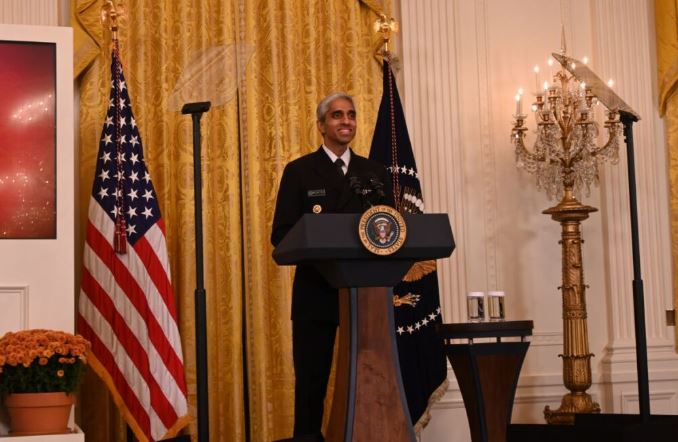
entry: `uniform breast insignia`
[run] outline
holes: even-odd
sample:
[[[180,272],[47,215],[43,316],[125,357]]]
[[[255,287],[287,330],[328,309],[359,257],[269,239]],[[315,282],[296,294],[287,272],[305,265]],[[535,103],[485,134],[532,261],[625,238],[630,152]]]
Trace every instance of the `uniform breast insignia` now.
[[[312,207],[312,210],[314,214],[318,214],[322,212],[322,206],[318,204],[317,204]]]
[[[380,255],[391,255],[400,249],[405,241],[407,231],[405,221],[399,212],[391,207],[383,205],[378,205],[372,207],[363,213],[360,219],[359,226],[359,235],[362,243],[366,249],[375,254]]]
[[[308,190],[307,192],[307,196],[310,197],[322,197],[326,196],[326,191],[323,187],[323,189],[316,189]]]

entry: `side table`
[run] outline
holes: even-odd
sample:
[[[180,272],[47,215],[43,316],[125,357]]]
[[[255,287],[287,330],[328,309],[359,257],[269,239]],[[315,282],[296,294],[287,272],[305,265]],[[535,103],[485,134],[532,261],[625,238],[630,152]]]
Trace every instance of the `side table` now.
[[[507,427],[510,423],[515,392],[520,372],[529,344],[524,338],[532,334],[533,320],[492,322],[440,324],[437,328],[438,335],[444,339],[447,356],[454,370],[464,402],[473,442],[506,442]],[[502,342],[503,337],[521,337],[520,342]],[[480,338],[490,338],[495,340],[490,342],[473,342]],[[466,340],[465,344],[452,343],[453,339]]]

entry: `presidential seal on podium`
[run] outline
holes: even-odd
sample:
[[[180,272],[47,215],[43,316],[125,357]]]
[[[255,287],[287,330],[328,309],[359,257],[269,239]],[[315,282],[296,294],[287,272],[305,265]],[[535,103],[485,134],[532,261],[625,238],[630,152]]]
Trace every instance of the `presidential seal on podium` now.
[[[362,214],[359,223],[359,236],[364,247],[371,252],[377,255],[391,255],[400,249],[405,242],[407,230],[405,222],[401,214],[392,207],[384,205],[377,205],[370,208]]]

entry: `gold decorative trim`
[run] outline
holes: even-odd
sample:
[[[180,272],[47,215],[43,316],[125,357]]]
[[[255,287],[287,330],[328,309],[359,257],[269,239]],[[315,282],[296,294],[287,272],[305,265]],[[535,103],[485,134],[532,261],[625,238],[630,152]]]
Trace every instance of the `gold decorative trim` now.
[[[393,295],[393,307],[399,307],[403,305],[408,305],[414,308],[419,301],[422,295],[417,294],[409,293],[401,297],[397,295]]]
[[[420,280],[427,275],[435,271],[437,267],[435,260],[429,260],[425,261],[419,261],[414,264],[403,278],[403,281],[407,282],[411,282]]]
[[[118,20],[125,17],[125,10],[121,3],[116,4],[113,0],[106,0],[101,7],[100,18],[102,24],[107,26],[110,30],[114,41],[118,39],[117,33],[118,29]]]
[[[430,412],[434,404],[442,399],[448,388],[449,382],[446,378],[431,395],[429,398],[427,407],[417,422],[414,426],[414,431],[417,436],[419,436],[422,429],[426,427],[430,421],[431,417]]]

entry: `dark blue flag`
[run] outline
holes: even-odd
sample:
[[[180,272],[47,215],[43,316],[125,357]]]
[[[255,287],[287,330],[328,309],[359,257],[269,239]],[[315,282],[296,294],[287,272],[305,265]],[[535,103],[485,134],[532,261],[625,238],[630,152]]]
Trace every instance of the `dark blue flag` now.
[[[401,371],[411,419],[417,431],[429,422],[429,406],[444,394],[447,384],[446,358],[442,341],[435,332],[435,325],[442,322],[435,260],[415,263],[401,283],[394,287],[394,306],[396,333]],[[385,58],[383,70],[383,92],[369,157],[384,164],[390,173],[396,207],[402,213],[424,213],[424,207],[418,173],[400,99],[389,61]]]

